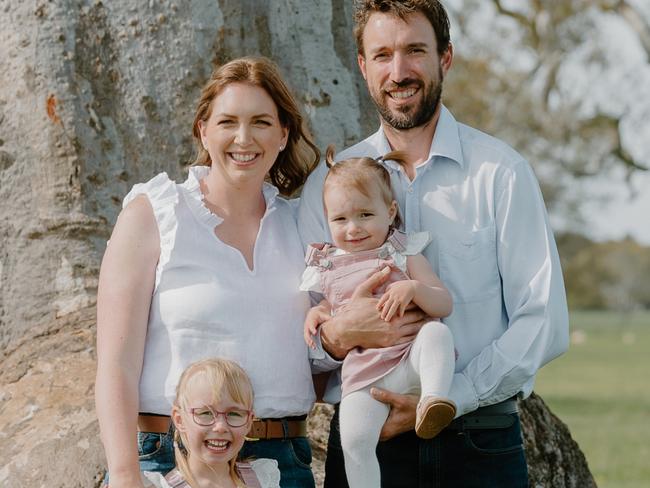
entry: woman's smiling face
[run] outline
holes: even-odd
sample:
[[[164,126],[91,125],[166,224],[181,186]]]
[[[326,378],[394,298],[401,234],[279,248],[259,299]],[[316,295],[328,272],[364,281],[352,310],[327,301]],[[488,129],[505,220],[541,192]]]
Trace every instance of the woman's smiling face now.
[[[289,131],[281,125],[276,104],[270,96],[263,88],[247,83],[235,82],[227,85],[212,101],[210,117],[206,120],[199,122],[202,143],[209,153],[212,161],[212,167],[225,179],[226,183],[239,187],[248,182],[261,183],[275,162],[280,151],[286,146]]]

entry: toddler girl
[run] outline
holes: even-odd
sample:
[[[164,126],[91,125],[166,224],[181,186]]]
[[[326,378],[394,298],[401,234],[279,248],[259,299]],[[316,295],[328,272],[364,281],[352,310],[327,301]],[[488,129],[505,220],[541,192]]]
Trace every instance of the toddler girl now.
[[[246,463],[236,462],[237,456],[252,425],[253,390],[250,380],[242,368],[232,361],[221,359],[206,359],[191,364],[180,377],[171,416],[175,427],[174,437],[175,457],[177,467],[164,477],[160,473],[144,472],[145,486],[153,486],[161,488],[197,488],[212,487],[227,488],[242,487],[279,488],[280,474],[275,460],[259,459]]]
[[[389,172],[381,165],[381,159],[400,161],[402,154],[393,152],[378,160],[370,158],[353,158],[333,164],[333,149],[330,145],[325,158],[330,168],[324,184],[323,202],[333,244],[316,244],[308,247],[307,266],[300,289],[322,293],[330,305],[332,315],[349,300],[356,287],[380,269],[391,273],[387,284],[375,290],[380,316],[387,321],[396,315],[401,316],[412,301],[431,317],[445,317],[452,311],[451,297],[421,252],[431,240],[428,233],[405,234],[399,231],[399,211],[391,189]],[[381,429],[389,413],[389,406],[372,398],[369,388],[376,386],[399,393],[420,392],[416,421],[416,434],[423,438],[433,438],[454,419],[456,409],[454,403],[447,398],[454,371],[455,355],[451,331],[438,320],[423,325],[413,342],[377,349],[355,349],[349,352],[342,366],[342,400],[340,406],[340,431],[347,477],[351,488],[380,487],[380,471],[375,451]],[[305,339],[313,347],[312,335],[316,332],[318,309],[312,309],[305,322]]]

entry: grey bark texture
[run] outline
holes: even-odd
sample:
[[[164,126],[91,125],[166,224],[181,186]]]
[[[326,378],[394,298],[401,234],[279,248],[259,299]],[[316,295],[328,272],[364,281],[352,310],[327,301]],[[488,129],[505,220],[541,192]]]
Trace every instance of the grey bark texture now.
[[[334,141],[339,148],[361,139],[378,123],[356,65],[356,54],[351,36],[351,2],[345,0],[307,1],[218,0],[158,0],[140,1],[38,0],[31,2],[0,0],[0,181],[0,377],[3,386],[0,395],[0,486],[51,486],[86,487],[99,485],[104,463],[94,411],[95,328],[94,315],[99,264],[124,195],[134,183],[145,181],[162,170],[180,181],[192,156],[191,123],[198,92],[216,64],[246,54],[263,54],[276,60],[296,93],[321,148]],[[571,477],[576,460],[583,462],[582,480],[592,480],[577,446],[569,443],[568,432],[558,430],[549,412],[539,405],[533,448],[536,462],[564,474],[547,477],[536,486],[591,486]],[[315,439],[322,439],[322,425],[316,424]]]

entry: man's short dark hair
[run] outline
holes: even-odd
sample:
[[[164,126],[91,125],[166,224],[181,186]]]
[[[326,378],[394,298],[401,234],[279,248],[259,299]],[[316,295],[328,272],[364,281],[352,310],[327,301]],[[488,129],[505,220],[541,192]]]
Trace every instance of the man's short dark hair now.
[[[405,21],[409,14],[420,12],[429,20],[435,33],[438,54],[442,55],[448,48],[450,43],[449,26],[449,19],[446,10],[438,0],[356,0],[354,10],[354,33],[359,54],[364,56],[363,33],[369,18],[373,13],[378,12],[392,14]]]

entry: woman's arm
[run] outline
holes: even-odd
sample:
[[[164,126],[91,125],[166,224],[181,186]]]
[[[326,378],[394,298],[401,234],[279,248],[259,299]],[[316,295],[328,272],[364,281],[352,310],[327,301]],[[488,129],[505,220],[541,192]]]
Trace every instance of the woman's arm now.
[[[142,484],[139,468],[137,446],[135,439],[137,428],[138,402],[138,387],[142,365],[148,318],[155,278],[155,271],[160,252],[159,233],[151,206],[146,196],[140,196],[130,203],[120,214],[103,259],[100,271],[97,310],[97,371],[95,391],[96,408],[110,475],[110,488],[125,486],[141,488]]]

